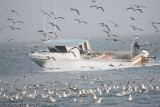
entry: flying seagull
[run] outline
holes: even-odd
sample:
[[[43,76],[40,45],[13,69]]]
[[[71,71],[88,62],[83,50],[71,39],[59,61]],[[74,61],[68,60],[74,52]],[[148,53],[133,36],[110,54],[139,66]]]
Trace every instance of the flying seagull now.
[[[93,3],[97,2],[95,1],[97,0],[92,0]]]
[[[103,26],[106,27],[109,32],[110,32],[110,28],[108,27],[109,26],[103,23],[98,23],[101,24],[102,28]]]
[[[130,25],[131,26],[133,30],[137,30],[144,31],[142,29],[138,28],[134,27],[136,26]]]
[[[11,12],[17,14],[19,16],[20,16],[18,12],[15,10],[11,9]]]
[[[29,45],[26,46],[28,46],[36,48],[39,48],[37,46],[41,45],[39,44],[33,44]]]
[[[137,8],[144,7],[142,8],[146,8],[148,7],[137,5],[131,5],[134,6]]]
[[[115,39],[104,39],[107,40],[112,40],[116,42],[117,41],[124,43],[126,43],[124,41],[120,41],[120,40],[113,38]]]
[[[100,6],[92,5],[94,6],[90,6],[90,8],[95,7],[97,9],[101,9],[104,13],[104,11],[103,7],[98,7]]]
[[[109,32],[105,30],[101,30],[109,35],[108,36],[108,37],[112,36],[119,37],[116,35],[112,34]]]
[[[141,12],[142,13],[144,12],[140,9],[135,9]]]
[[[60,30],[59,26],[51,22],[48,24],[52,24],[50,25],[55,26],[60,32]]]
[[[88,24],[86,21],[82,21],[78,19],[73,19],[75,20],[79,22],[79,23],[83,23]]]
[[[7,38],[7,42],[8,41],[14,40],[15,39]]]
[[[49,12],[55,17],[55,21],[57,19],[61,19],[65,20],[65,18],[61,17],[57,17],[53,12]]]
[[[21,30],[20,28],[16,28],[12,26],[6,26],[11,28],[11,30],[16,30],[14,29]]]
[[[9,20],[13,22],[14,24],[17,23],[24,23],[21,21],[14,21],[13,19],[9,18],[6,19]]]
[[[76,11],[76,12],[79,16],[80,14],[78,10],[79,9],[71,8],[70,7],[71,11]]]
[[[39,11],[43,12],[44,15],[48,15],[50,17],[52,16],[48,13],[42,10]]]
[[[110,20],[108,21],[111,22],[113,24],[114,24],[115,27],[119,27],[119,25]]]
[[[136,11],[137,10],[141,12],[142,13],[144,12],[142,10],[138,8],[139,9],[132,8],[134,7],[130,7],[125,10],[131,10]]]

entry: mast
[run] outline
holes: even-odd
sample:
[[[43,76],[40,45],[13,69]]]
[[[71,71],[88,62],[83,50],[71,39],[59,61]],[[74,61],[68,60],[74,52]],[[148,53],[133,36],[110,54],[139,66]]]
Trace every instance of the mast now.
[[[45,16],[44,14],[44,18],[43,22],[44,20],[43,25],[43,30],[45,33]],[[44,4],[43,2],[44,5],[43,8],[44,6],[43,10],[45,13],[45,0],[43,0]]]
[[[56,0],[54,0],[54,10],[55,16],[56,17],[57,17],[56,12]],[[56,26],[55,26],[54,28],[55,34],[57,29],[56,28]],[[54,21],[55,24],[56,25],[56,18],[55,18]]]

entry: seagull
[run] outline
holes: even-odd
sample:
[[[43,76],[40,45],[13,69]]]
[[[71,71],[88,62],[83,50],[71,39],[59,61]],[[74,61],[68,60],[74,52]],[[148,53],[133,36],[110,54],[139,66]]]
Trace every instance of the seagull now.
[[[10,29],[13,30],[18,29],[16,30],[21,30],[21,28],[17,28],[12,26],[6,26],[8,27],[12,28]]]
[[[137,8],[143,7],[144,8],[148,8],[144,6],[135,5],[131,5],[134,6]]]
[[[109,35],[108,36],[108,37],[112,36],[119,37],[119,36],[112,34],[109,32],[105,30],[101,30]]]
[[[135,9],[141,12],[142,13],[144,12],[140,9]]]
[[[58,34],[57,33],[56,31],[55,33],[55,38],[60,38]]]
[[[44,15],[48,15],[50,17],[52,16],[48,13],[42,10],[39,11],[43,12]]]
[[[134,27],[136,26],[130,25],[131,26],[133,30],[137,30],[144,31],[142,29],[138,28]]]
[[[109,26],[103,23],[98,23],[101,24],[102,28],[104,25],[110,33],[110,28],[108,27]]]
[[[65,18],[61,17],[57,17],[53,12],[49,12],[53,15],[54,15],[56,21],[56,19],[61,19],[65,20]]]
[[[41,34],[45,36],[46,38],[46,35],[50,34],[54,35],[54,33],[53,32],[49,30],[48,32],[42,31],[44,30],[39,30],[39,32],[38,30],[39,34]],[[51,37],[51,36],[50,35],[50,37]]]
[[[55,61],[57,60],[52,56],[52,57],[47,56],[48,59],[52,59],[51,58]]]
[[[119,27],[119,25],[110,20],[108,21],[115,25],[115,27]]]
[[[86,21],[82,21],[78,19],[73,19],[75,20],[79,22],[79,23],[83,23],[88,24]]]
[[[132,99],[131,93],[128,98],[129,101],[133,100]]]
[[[75,98],[73,98],[74,103],[82,103],[86,101],[83,100],[78,100]]]
[[[103,7],[98,7],[100,6],[92,5],[94,6],[90,6],[90,8],[94,7],[98,9],[100,8],[103,12],[104,12],[104,11]]]
[[[113,38],[115,39],[104,39],[107,40],[112,40],[116,42],[116,41],[120,41],[120,42],[125,43],[124,41],[121,41],[117,39]]]
[[[89,102],[92,104],[96,104],[101,103],[102,98],[101,97],[96,101]]]
[[[149,56],[151,57],[147,57],[147,58],[156,60],[156,56]]]
[[[158,32],[160,32],[160,28],[159,30],[156,30],[156,34]]]
[[[13,22],[14,24],[18,22],[19,23],[24,23],[21,21],[14,21],[13,19],[9,18],[6,19],[9,20]]]
[[[95,94],[93,94],[93,99],[96,100],[97,98]]]
[[[132,20],[140,19],[140,18],[128,17]]]
[[[144,12],[142,10],[138,8],[139,9],[132,8],[134,7],[130,7],[125,10],[128,10],[133,9],[131,10],[136,11],[137,11],[137,10],[141,12],[142,13]]]
[[[112,64],[108,65],[111,66],[115,68],[115,70],[116,70],[120,69],[117,67],[120,65],[116,66]]]
[[[52,24],[50,25],[55,26],[60,32],[60,30],[59,26],[51,22],[48,24]]]
[[[11,9],[11,12],[14,13],[15,13],[19,16],[20,16],[18,12],[15,10]]]
[[[37,31],[40,33],[43,33],[43,35],[47,35],[47,33],[45,31],[41,30]]]
[[[56,99],[54,99],[51,97],[49,97],[50,101],[53,103],[57,102],[56,101]]]
[[[125,10],[128,10],[133,9],[131,10],[136,11],[135,8],[131,7],[130,7]]]
[[[92,2],[96,2],[96,0],[92,0]]]
[[[8,41],[14,40],[15,39],[7,38],[7,42]]]
[[[153,24],[151,25],[157,30],[158,30],[156,26]]]
[[[32,45],[28,45],[26,46],[31,46],[35,48],[37,48],[37,46],[41,45],[39,44],[30,44]]]
[[[148,21],[153,23],[151,24],[160,24],[160,22],[150,21]]]
[[[71,8],[70,7],[71,11],[76,11],[76,12],[79,16],[80,14],[78,10],[79,9]]]

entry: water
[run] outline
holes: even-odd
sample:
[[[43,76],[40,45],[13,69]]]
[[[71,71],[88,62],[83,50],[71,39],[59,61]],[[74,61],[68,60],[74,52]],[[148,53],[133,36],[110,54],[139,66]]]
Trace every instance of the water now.
[[[24,107],[27,105],[36,107],[45,106],[43,107],[57,106],[64,107],[79,106],[87,107],[90,106],[95,107],[99,106],[104,107],[111,107],[115,106],[119,107],[130,106],[142,106],[149,107],[151,106],[156,107],[160,106],[160,90],[148,88],[148,92],[146,93],[139,94],[138,91],[134,91],[130,93],[133,99],[132,101],[128,101],[129,94],[121,97],[116,96],[116,94],[122,91],[122,85],[127,86],[128,81],[133,81],[133,86],[142,83],[147,87],[149,82],[147,81],[153,79],[152,84],[154,86],[160,86],[160,71],[159,73],[160,66],[160,62],[159,57],[160,59],[160,53],[159,55],[160,50],[151,52],[151,56],[157,55],[157,61],[152,60],[149,64],[139,67],[125,68],[125,71],[107,70],[99,71],[85,71],[55,72],[51,70],[48,72],[43,71],[44,69],[35,64],[28,56],[30,50],[36,50],[38,49],[26,46],[33,43],[29,42],[23,43],[15,43],[9,42],[7,43],[0,43],[0,80],[4,81],[0,83],[0,87],[4,90],[0,89],[0,107],[6,106],[6,107],[10,106],[14,106],[18,105],[19,107],[23,106]],[[128,38],[122,38],[122,40],[126,40],[126,44],[111,41],[107,41],[102,38],[97,38],[95,39],[91,39],[91,45],[94,50],[107,50],[112,51],[116,50],[121,51],[129,50],[130,49],[129,45]],[[93,101],[93,95],[89,95],[84,97],[80,96],[79,93],[75,94],[72,94],[65,98],[64,97],[60,98],[56,95],[55,89],[59,89],[58,93],[62,94],[64,92],[68,93],[68,85],[73,88],[76,83],[77,88],[86,90],[91,89],[95,90],[99,87],[102,92],[100,96],[96,90],[96,94],[97,98],[103,97],[101,103],[97,104],[92,104],[89,102]],[[101,89],[101,84],[110,85],[111,89],[107,95],[104,90]],[[84,100],[84,103],[74,103],[72,98],[80,99]],[[27,97],[27,94],[34,94],[35,90],[39,93],[34,97],[36,98],[31,98]],[[159,48],[160,44],[149,47],[144,47],[148,49],[152,49]],[[158,42],[160,37],[156,36],[154,40],[152,37],[152,43]],[[55,94],[48,94],[48,91],[44,91],[44,89],[54,90]],[[26,95],[22,95],[22,91],[28,88],[30,86],[32,87],[27,91]],[[55,103],[51,103],[49,98],[50,96],[57,100]],[[11,98],[17,94],[23,97],[21,98],[16,99],[15,96],[11,102]],[[42,98],[40,94],[42,93],[49,96],[46,98]],[[13,53],[9,50],[15,48],[19,48],[19,50],[13,50]],[[121,89],[114,89],[114,85],[120,87]],[[8,96],[10,98],[4,98],[4,94]],[[63,84],[67,82],[67,87]],[[137,90],[142,89],[139,86]],[[5,48],[5,52],[1,51]],[[150,70],[155,72],[149,72]],[[39,84],[39,87],[35,86]],[[149,36],[148,39],[146,40],[150,40]],[[76,79],[82,77],[78,80]],[[12,88],[9,87],[12,85]]]

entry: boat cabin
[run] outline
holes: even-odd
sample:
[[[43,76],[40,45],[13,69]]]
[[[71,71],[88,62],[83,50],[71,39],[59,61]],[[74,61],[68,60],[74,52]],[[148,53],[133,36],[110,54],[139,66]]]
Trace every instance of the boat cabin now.
[[[83,54],[87,52],[92,52],[92,50],[90,46],[89,41],[84,39],[56,39],[52,40],[49,40],[44,43],[46,44],[48,48],[51,53],[66,53],[72,49],[74,48],[78,48],[80,52],[80,54]]]

